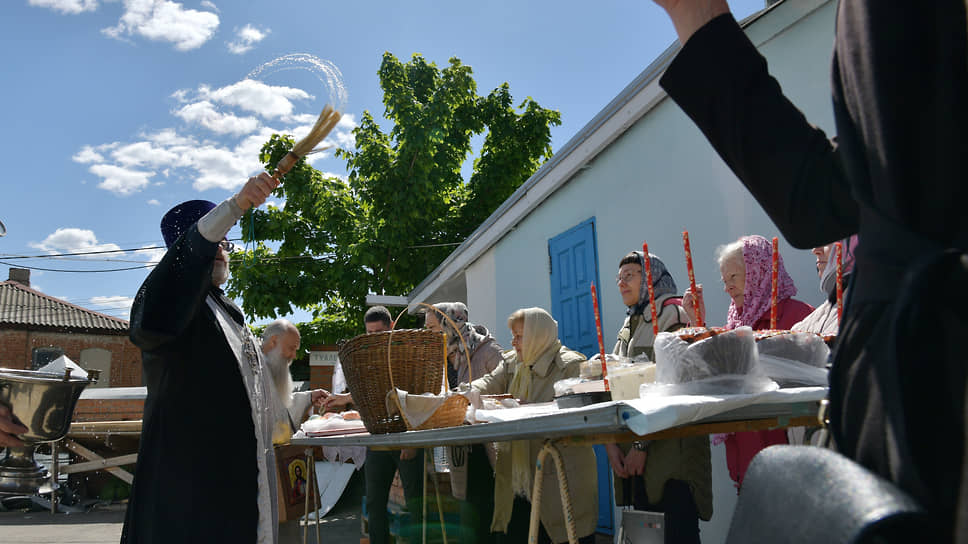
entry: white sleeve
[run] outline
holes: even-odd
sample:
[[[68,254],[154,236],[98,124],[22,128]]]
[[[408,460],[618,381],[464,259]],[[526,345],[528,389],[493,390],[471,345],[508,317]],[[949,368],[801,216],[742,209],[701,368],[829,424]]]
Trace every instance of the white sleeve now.
[[[334,367],[334,371],[332,379],[332,393],[341,393],[347,390],[347,385],[343,371],[340,363],[337,361]]]
[[[218,242],[224,239],[229,231],[235,223],[243,214],[243,212],[232,196],[211,210],[197,222],[199,232],[205,239],[211,242]]]
[[[292,401],[289,407],[289,411],[291,419],[297,427],[302,423],[306,416],[312,401],[312,391],[301,391],[292,393]]]

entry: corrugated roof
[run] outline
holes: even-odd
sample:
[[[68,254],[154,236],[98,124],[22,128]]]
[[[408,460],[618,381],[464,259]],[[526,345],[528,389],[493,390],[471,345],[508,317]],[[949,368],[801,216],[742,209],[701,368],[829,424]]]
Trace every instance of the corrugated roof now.
[[[39,292],[14,281],[2,281],[0,285],[0,328],[58,329],[56,330],[126,334],[129,328],[128,321],[89,310]]]

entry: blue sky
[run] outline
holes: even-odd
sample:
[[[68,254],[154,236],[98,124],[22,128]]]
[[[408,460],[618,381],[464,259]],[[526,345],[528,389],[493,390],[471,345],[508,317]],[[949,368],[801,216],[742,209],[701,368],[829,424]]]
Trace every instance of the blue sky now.
[[[0,13],[0,57],[5,75],[0,91],[3,113],[0,141],[6,157],[0,216],[9,233],[0,240],[0,280],[8,279],[8,264],[64,271],[31,270],[33,288],[105,314],[126,318],[135,292],[161,254],[162,241],[158,226],[162,214],[178,202],[199,197],[218,202],[232,195],[259,167],[258,150],[274,131],[303,136],[331,94],[309,70],[270,73],[258,82],[242,81],[256,67],[283,56],[304,52],[338,66],[348,95],[344,118],[327,142],[337,146],[353,146],[351,131],[365,109],[379,119],[384,110],[376,73],[385,50],[405,61],[415,52],[442,67],[454,55],[472,67],[481,95],[507,81],[517,104],[527,96],[562,113],[562,125],[553,129],[553,149],[558,150],[676,38],[670,21],[653,2],[605,0],[592,4],[569,1],[412,2],[325,2],[317,0],[229,1],[109,0],[4,0]],[[312,163],[320,170],[346,177],[345,164],[327,152],[315,155]],[[763,7],[763,0],[731,2],[738,19]],[[20,258],[112,250],[140,250],[81,256]]]

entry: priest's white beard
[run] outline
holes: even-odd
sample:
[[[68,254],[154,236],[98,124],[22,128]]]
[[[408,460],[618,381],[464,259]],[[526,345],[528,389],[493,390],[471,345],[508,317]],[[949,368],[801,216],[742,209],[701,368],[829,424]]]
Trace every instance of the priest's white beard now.
[[[285,358],[282,354],[282,345],[277,345],[265,355],[277,396],[287,409],[290,407],[292,402],[291,394],[293,385],[289,368],[291,361]]]
[[[212,280],[214,285],[219,286],[225,283],[229,276],[228,264],[219,261],[215,261],[212,273]]]

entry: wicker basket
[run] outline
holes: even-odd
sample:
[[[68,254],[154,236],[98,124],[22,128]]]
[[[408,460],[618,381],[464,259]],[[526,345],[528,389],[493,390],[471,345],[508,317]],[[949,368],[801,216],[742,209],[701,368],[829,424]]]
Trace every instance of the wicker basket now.
[[[389,416],[386,406],[387,393],[395,386],[414,394],[439,393],[443,381],[446,356],[446,342],[443,334],[421,329],[407,329],[360,335],[340,344],[339,357],[347,383],[365,426],[372,435],[406,431],[408,426],[400,415]]]
[[[455,394],[448,397],[434,412],[430,417],[419,425],[412,425],[405,415],[398,396],[394,396],[399,412],[409,430],[423,430],[459,426],[464,422],[469,401],[464,395]],[[443,376],[443,383],[447,384],[447,357],[446,334],[434,333],[444,338]],[[470,361],[470,353],[463,337],[459,335],[467,360],[469,375],[471,382],[473,378]],[[398,385],[395,379],[396,374],[391,371],[391,385],[413,394],[414,391]],[[459,330],[450,317],[442,313],[434,314],[443,317],[455,331]],[[433,307],[425,303],[415,303],[431,311],[435,311]],[[387,356],[397,349],[395,342],[392,347],[388,345]],[[397,359],[395,356],[392,360],[388,359],[388,365],[392,368],[396,363]],[[399,317],[395,322],[399,321]]]

